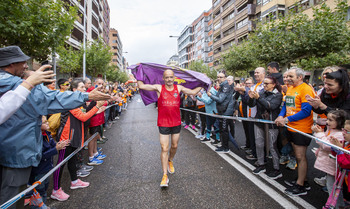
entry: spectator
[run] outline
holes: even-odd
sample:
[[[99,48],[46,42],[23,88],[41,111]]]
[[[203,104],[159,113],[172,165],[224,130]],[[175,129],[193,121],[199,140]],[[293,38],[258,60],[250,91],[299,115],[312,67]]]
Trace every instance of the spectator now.
[[[279,85],[284,85],[283,77],[279,70],[280,68],[278,63],[276,62],[272,62],[267,65],[267,70],[270,76],[275,77]]]
[[[189,111],[186,111],[184,112],[185,116],[185,124],[186,124],[184,128],[187,129],[191,126],[192,129],[195,130],[195,128],[196,114],[193,112]],[[184,108],[195,111],[196,106],[196,101],[194,100],[194,96],[185,94],[183,96],[183,104]]]
[[[216,120],[216,118],[212,116],[206,115],[206,135],[202,142],[205,142],[210,141],[210,137],[212,128],[212,126],[214,126],[214,130],[216,137],[214,141],[214,144],[218,144],[220,140],[219,127],[214,125]],[[196,96],[198,100],[203,102],[205,105],[205,110],[207,114],[217,114],[216,102],[211,99],[207,94],[205,91],[197,96]],[[211,94],[215,95],[218,93],[217,92],[214,87],[211,87],[210,90]],[[212,82],[213,85],[216,85],[214,84],[216,83]]]
[[[217,95],[214,95],[209,92],[208,91],[208,96],[213,100],[216,102],[217,109],[219,115],[232,116],[233,116],[235,99],[234,101],[233,97],[234,91],[233,87],[229,84],[227,80],[225,80],[226,76],[222,73],[218,73],[218,79],[220,83],[220,87],[218,92]],[[221,141],[221,146],[216,149],[215,151],[221,153],[227,153],[230,151],[229,146],[229,123],[228,119],[219,118],[220,135]]]
[[[330,138],[336,138],[343,145],[344,139],[342,132],[347,115],[347,113],[343,110],[334,110],[329,112],[327,116],[327,129],[325,132],[319,125],[315,125],[311,128],[314,133],[314,136],[324,141],[331,142]],[[316,168],[326,173],[326,181],[327,189],[330,196],[331,194],[333,186],[335,181],[336,169],[336,161],[328,156],[331,155],[331,147],[320,142],[316,141],[320,147],[318,149],[315,154],[316,154],[315,168]],[[344,207],[344,204],[342,192],[340,192],[336,208]]]
[[[202,114],[199,114],[200,121],[200,125],[201,127],[200,131],[196,137],[197,138],[204,139],[205,137],[206,123],[206,115]],[[197,107],[196,111],[204,113],[206,112],[205,109],[205,103],[202,101],[197,99],[199,95],[201,96],[205,91],[203,88],[197,95],[195,98],[196,102],[196,107]]]
[[[44,70],[51,67],[50,65],[45,65],[34,72],[25,80],[23,80],[23,83],[18,86],[15,90],[11,90],[3,94],[0,98],[0,125],[3,123],[16,112],[25,101],[33,87],[43,82],[53,82],[53,79],[51,79],[54,75],[52,70],[44,72]],[[1,57],[0,59],[0,65],[6,64],[7,63],[2,62]],[[23,60],[27,59],[26,57],[22,57]]]
[[[53,167],[53,156],[58,154],[58,151],[65,149],[69,142],[69,140],[56,143],[53,139],[48,131],[49,129],[49,124],[45,116],[43,116],[42,119],[42,123],[41,127],[43,139],[42,152],[42,158],[38,166],[37,167],[33,167],[31,173],[30,177],[29,184],[30,185],[34,184],[34,182],[38,181],[50,171]],[[45,205],[46,203],[47,195],[47,191],[49,184],[49,178],[46,178],[43,182],[36,187],[37,192],[39,193],[43,201]],[[31,206],[32,209],[35,208],[40,208],[35,206]]]
[[[58,87],[59,87],[59,91],[62,92],[66,92],[64,91],[69,90],[70,86],[70,84],[68,80],[63,78],[61,79],[59,79],[57,83]]]
[[[257,112],[255,118],[259,119],[270,120],[275,120],[280,112],[280,108],[282,101],[281,87],[275,77],[270,76],[264,79],[264,89],[258,93],[259,92],[253,91],[248,92],[250,98],[249,101],[249,107],[257,106]],[[273,179],[281,178],[282,174],[279,168],[279,158],[278,153],[276,147],[276,143],[278,135],[278,127],[275,125],[271,125],[259,123],[255,123],[254,128],[256,149],[258,161],[258,166],[253,172],[254,174],[258,174],[266,171],[265,164],[265,155],[270,154],[264,152],[265,145],[266,147],[267,145],[272,156],[274,170],[266,175]],[[265,139],[266,132],[268,132],[269,139]],[[265,141],[268,141],[268,144],[265,144]]]
[[[350,101],[349,82],[349,78],[345,69],[340,69],[334,72],[325,74],[324,84],[325,86],[321,93],[321,95],[314,98],[307,96],[306,98],[312,107],[313,111],[319,114],[328,114],[331,110],[338,109],[342,109],[349,112],[350,110]]]
[[[84,145],[84,122],[94,115],[104,103],[104,101],[99,101],[96,106],[89,111],[85,113],[82,111],[81,107],[62,113],[61,118],[61,124],[59,129],[58,136],[60,142],[69,141],[69,146],[66,147],[66,149],[60,151],[57,163],[58,164],[61,162],[78,148]],[[90,183],[81,181],[77,176],[77,156],[75,155],[68,160],[68,168],[70,175],[71,180],[71,184],[70,188],[73,189],[84,188],[90,185],[88,184]],[[69,197],[69,195],[65,193],[62,189],[60,184],[65,164],[63,164],[62,167],[55,171],[53,176],[54,180],[54,186],[51,198],[61,201],[66,201]],[[73,92],[86,92],[85,86],[82,79],[76,79],[72,81],[72,88]],[[72,134],[71,130],[75,130]],[[86,176],[90,174],[87,172]]]
[[[292,86],[287,91],[284,104],[281,112],[275,122],[279,126],[283,126],[288,123],[288,126],[308,134],[312,133],[311,127],[313,124],[313,114],[311,110],[312,108],[305,98],[306,95],[310,95],[314,98],[315,93],[311,86],[303,82],[306,73],[300,68],[293,67],[288,72],[288,83]],[[286,193],[290,195],[307,195],[305,180],[306,182],[307,167],[306,150],[311,142],[311,138],[305,136],[291,129],[287,129],[287,138],[291,141],[298,165],[298,176],[297,181],[284,181],[290,187],[285,190]]]
[[[0,125],[0,156],[1,160],[0,172],[2,173],[0,197],[0,204],[4,203],[19,193],[19,191],[24,189],[29,179],[32,166],[36,166],[40,163],[42,150],[42,139],[40,127],[42,120],[41,116],[69,110],[80,106],[88,100],[97,100],[108,99],[111,97],[97,91],[91,92],[88,94],[79,92],[66,92],[62,93],[57,91],[52,91],[41,85],[37,85],[32,90],[26,101],[7,121]],[[27,57],[17,46],[11,46],[10,47],[0,48],[1,67],[0,74],[0,95],[10,90],[16,89],[23,81],[20,77],[28,67],[22,57]],[[16,203],[20,207],[24,205],[23,199]],[[16,208],[14,204],[11,208]]]

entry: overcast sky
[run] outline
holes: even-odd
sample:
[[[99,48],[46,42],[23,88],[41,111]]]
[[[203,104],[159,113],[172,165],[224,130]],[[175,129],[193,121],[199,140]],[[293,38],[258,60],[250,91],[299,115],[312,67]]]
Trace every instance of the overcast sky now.
[[[165,64],[172,55],[176,54],[177,48],[177,38],[169,38],[169,35],[179,36],[185,26],[190,24],[204,12],[210,10],[213,0],[131,0],[127,1],[123,0],[108,0],[110,8],[110,27],[118,30],[123,47],[124,55],[130,65],[136,64],[140,62],[152,62],[160,64]]]

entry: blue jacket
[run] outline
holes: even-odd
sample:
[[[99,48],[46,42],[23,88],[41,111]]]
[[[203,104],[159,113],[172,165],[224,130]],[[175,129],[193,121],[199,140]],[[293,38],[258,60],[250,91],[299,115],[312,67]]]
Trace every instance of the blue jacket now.
[[[88,94],[79,92],[62,92],[49,90],[49,89],[42,85],[37,85],[32,90],[26,101],[16,113],[10,117],[7,121],[0,125],[0,165],[13,168],[26,168],[32,166],[38,166],[41,159],[42,151],[42,140],[43,142],[41,131],[42,115],[46,115],[70,110],[82,106],[88,99]],[[22,83],[22,79],[7,72],[0,69],[0,97],[9,90],[13,90]]]
[[[209,97],[205,91],[202,93],[202,97],[200,97],[196,96],[196,98],[200,101],[204,102],[205,103],[205,107],[206,113],[212,114],[217,113],[216,102]],[[217,93],[217,92],[213,86],[210,90],[210,93],[214,95],[218,94]]]
[[[37,167],[33,167],[30,175],[34,177],[40,174],[45,174],[53,168],[53,156],[57,154],[58,154],[58,152],[56,148],[56,143],[51,136],[50,132],[46,131],[46,135],[43,136],[42,154],[42,158],[38,166]]]

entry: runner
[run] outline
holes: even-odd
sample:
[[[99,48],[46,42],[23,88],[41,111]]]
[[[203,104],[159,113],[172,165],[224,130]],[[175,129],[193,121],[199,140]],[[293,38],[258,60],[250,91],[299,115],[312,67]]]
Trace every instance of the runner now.
[[[163,79],[166,85],[153,84],[155,85],[145,84],[141,81],[137,81],[139,89],[150,91],[156,91],[158,96],[158,125],[160,134],[161,154],[161,160],[163,172],[163,177],[159,187],[168,187],[169,180],[167,174],[168,170],[170,174],[175,173],[175,169],[173,165],[173,160],[177,150],[178,141],[179,141],[181,127],[180,106],[180,93],[192,95],[196,95],[201,89],[201,87],[198,87],[192,90],[184,87],[180,85],[174,85],[174,72],[171,70],[165,70],[163,74]],[[169,154],[168,155],[169,147],[169,134],[171,138],[171,145]]]

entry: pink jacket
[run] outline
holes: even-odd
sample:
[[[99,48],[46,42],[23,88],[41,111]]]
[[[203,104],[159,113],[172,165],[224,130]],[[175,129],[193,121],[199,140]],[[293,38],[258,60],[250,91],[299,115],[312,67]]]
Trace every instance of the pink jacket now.
[[[319,144],[319,147],[315,154],[316,154],[316,160],[314,166],[316,168],[328,174],[335,176],[336,172],[336,160],[329,157],[329,154],[332,154],[331,149],[331,147],[326,145],[321,142],[317,141],[317,144]],[[337,130],[331,130],[329,135],[327,137],[325,132],[314,133],[314,136],[325,141],[330,142],[330,137],[333,136],[339,140],[340,142],[344,142],[344,140],[342,132]]]

